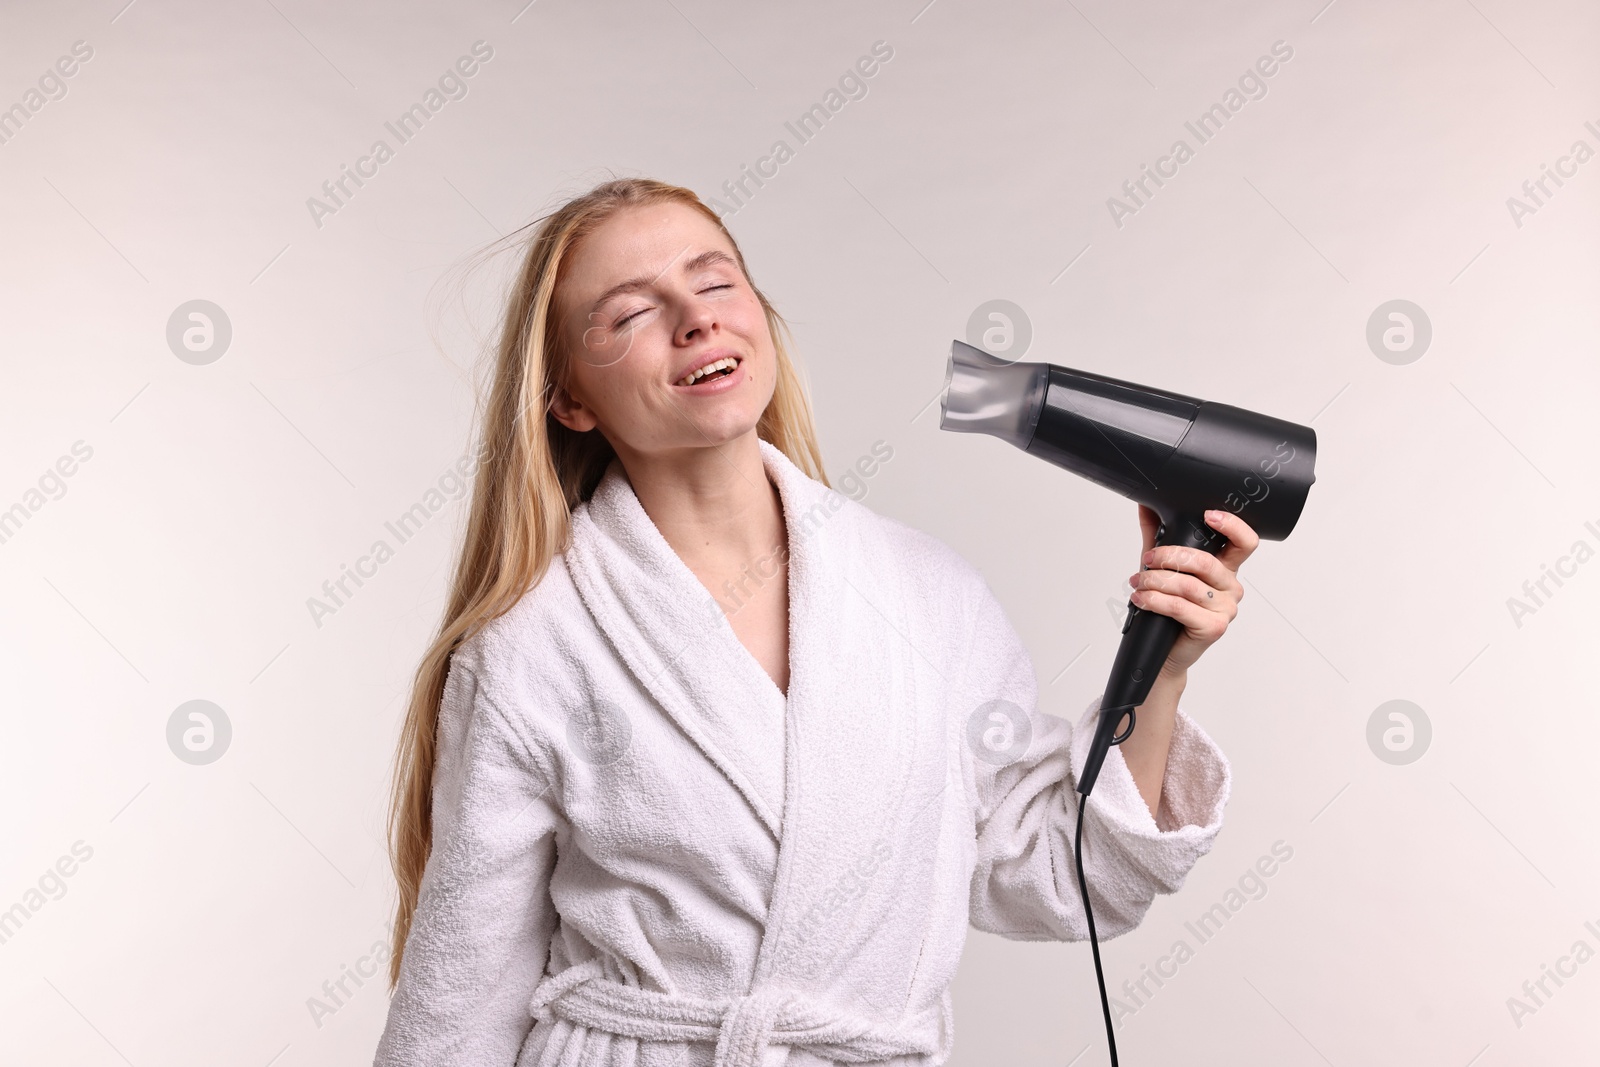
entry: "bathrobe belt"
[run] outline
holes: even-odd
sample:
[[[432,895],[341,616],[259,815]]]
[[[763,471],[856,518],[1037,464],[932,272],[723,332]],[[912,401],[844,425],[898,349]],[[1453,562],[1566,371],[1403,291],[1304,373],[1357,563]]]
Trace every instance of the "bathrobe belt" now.
[[[765,987],[736,998],[712,999],[675,995],[628,986],[604,978],[598,957],[544,978],[529,1004],[534,1017],[547,1020],[556,1016],[589,1028],[643,1040],[715,1042],[714,1067],[760,1067],[767,1047],[773,1043],[807,1048],[823,1057],[846,1063],[867,1063],[899,1056],[930,1056],[936,1051],[943,1019],[943,1003],[901,1025],[883,1025],[841,1012],[795,990]]]

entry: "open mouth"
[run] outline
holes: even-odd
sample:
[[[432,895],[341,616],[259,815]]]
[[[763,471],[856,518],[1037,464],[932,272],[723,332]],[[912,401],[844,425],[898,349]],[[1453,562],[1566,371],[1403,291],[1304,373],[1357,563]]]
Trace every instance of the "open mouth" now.
[[[736,369],[740,362],[737,358],[726,357],[708,364],[675,383],[678,387],[685,387],[709,380],[724,377],[731,373]]]

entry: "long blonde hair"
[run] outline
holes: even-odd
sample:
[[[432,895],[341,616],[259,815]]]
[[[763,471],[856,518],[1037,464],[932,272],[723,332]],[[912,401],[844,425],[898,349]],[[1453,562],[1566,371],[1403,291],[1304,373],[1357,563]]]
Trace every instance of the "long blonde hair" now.
[[[548,402],[556,387],[565,384],[568,359],[555,300],[566,260],[598,226],[623,209],[674,201],[699,211],[722,231],[764,309],[776,355],[777,373],[773,397],[758,422],[757,435],[780,449],[798,468],[827,485],[806,390],[788,352],[789,326],[754,284],[738,246],[716,214],[689,189],[645,178],[614,178],[598,185],[509,236],[512,240],[531,228],[526,253],[511,289],[499,338],[493,379],[484,405],[480,396],[481,450],[466,530],[440,629],[417,670],[396,752],[387,832],[398,897],[391,942],[389,986],[395,988],[432,841],[432,794],[438,713],[453,650],[488,623],[503,614],[541,580],[554,556],[568,548],[571,509],[589,498],[615,453],[598,429],[577,434],[553,418]]]

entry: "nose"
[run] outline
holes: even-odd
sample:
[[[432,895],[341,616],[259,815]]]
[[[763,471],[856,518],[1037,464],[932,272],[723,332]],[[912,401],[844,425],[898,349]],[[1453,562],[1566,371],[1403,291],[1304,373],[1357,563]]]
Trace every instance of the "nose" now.
[[[677,343],[681,345],[690,344],[698,340],[702,340],[714,333],[718,326],[719,321],[712,304],[696,295],[691,295],[684,304],[677,330]]]

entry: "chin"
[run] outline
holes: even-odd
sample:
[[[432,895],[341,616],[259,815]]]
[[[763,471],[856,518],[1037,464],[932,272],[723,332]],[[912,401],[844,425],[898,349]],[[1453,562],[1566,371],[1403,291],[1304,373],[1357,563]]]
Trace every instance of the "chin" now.
[[[718,445],[724,445],[756,431],[760,420],[760,412],[727,413],[724,417],[706,419],[699,423],[702,441],[708,441]]]
[[[754,434],[758,425],[756,421],[752,421],[747,424],[742,422],[737,424],[721,424],[700,427],[704,435],[700,440],[709,442],[718,446],[724,446],[742,438],[749,434]]]

